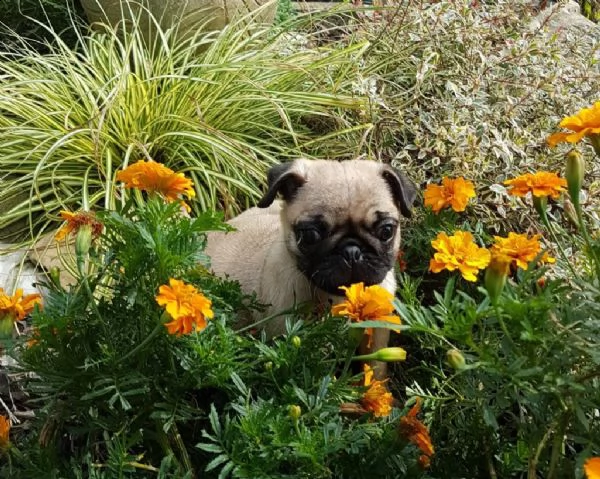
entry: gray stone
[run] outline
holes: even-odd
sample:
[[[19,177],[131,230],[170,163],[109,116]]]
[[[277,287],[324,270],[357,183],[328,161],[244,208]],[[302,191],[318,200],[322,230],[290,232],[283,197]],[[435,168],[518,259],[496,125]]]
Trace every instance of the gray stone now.
[[[0,243],[0,288],[3,288],[7,294],[11,294],[18,288],[22,288],[25,294],[29,294],[38,292],[34,284],[38,279],[34,265],[27,261],[27,250],[11,244]]]
[[[127,0],[82,0],[82,5],[90,23],[98,22],[116,25],[125,20],[126,23],[139,16],[141,20],[141,30],[148,39],[151,31],[155,31],[154,22],[157,21],[164,30],[179,24],[177,33],[186,36],[199,30],[204,31],[220,30],[227,24],[240,17],[255,11],[254,21],[271,23],[274,19],[278,3],[267,0],[146,0],[139,1]]]
[[[600,26],[590,20],[580,13],[580,7],[579,3],[573,0],[566,2],[561,2],[554,4],[550,7],[543,10],[535,17],[530,26],[531,30],[537,30],[541,28],[546,28],[550,31],[563,35],[575,34],[580,37],[586,37],[590,40],[597,40],[600,36]]]

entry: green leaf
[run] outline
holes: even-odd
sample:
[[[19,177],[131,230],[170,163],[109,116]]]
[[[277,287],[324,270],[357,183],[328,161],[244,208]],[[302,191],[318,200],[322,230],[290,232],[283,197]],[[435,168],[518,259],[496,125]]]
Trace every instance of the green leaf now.
[[[220,455],[211,460],[208,464],[205,469],[207,472],[212,470],[229,460],[229,457],[225,454],[220,454]]]
[[[207,452],[219,454],[223,453],[223,451],[222,447],[217,444],[207,443],[200,443],[196,445],[196,447]]]
[[[486,406],[484,406],[483,411],[483,417],[484,423],[490,427],[495,431],[499,429],[499,426],[496,419],[495,415],[493,411],[490,407]]]

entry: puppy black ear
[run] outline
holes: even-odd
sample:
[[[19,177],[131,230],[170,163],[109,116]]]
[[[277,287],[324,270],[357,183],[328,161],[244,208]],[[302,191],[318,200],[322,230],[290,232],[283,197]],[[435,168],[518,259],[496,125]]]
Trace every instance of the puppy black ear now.
[[[383,179],[385,179],[389,186],[395,201],[401,213],[406,217],[411,217],[412,215],[411,209],[416,199],[417,194],[417,190],[415,185],[406,175],[395,168],[385,165],[382,172]]]
[[[303,169],[298,161],[283,163],[272,167],[268,172],[267,181],[268,179],[268,189],[264,195],[257,204],[258,207],[265,208],[271,205],[279,192],[285,201],[290,201],[293,197],[299,187],[305,183],[306,179]]]

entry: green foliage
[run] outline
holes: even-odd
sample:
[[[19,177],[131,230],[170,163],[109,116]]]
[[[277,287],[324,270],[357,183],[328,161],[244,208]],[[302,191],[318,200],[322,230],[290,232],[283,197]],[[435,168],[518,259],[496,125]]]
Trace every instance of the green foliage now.
[[[90,206],[99,205],[114,209],[119,195],[114,176],[121,167],[141,159],[153,159],[193,177],[198,200],[194,213],[217,208],[231,215],[258,197],[267,167],[283,159],[303,155],[337,156],[355,153],[362,125],[349,126],[341,112],[361,107],[363,100],[346,89],[364,45],[283,52],[290,44],[285,31],[258,27],[243,19],[214,34],[199,33],[184,40],[175,29],[164,31],[156,25],[156,34],[145,40],[141,24],[134,22],[129,33],[109,28],[80,33],[76,50],[69,47],[57,36],[46,56],[19,37],[18,49],[6,47],[0,54],[0,142],[2,174],[0,196],[0,238],[19,239],[54,225],[59,209],[79,210],[86,194]]]
[[[434,410],[431,416],[431,429],[436,452],[432,473],[437,477],[489,476],[494,470],[499,478],[525,474],[529,477],[574,477],[586,457],[599,454],[600,444],[599,424],[594,410],[600,399],[599,365],[597,352],[600,341],[600,323],[597,318],[600,297],[590,298],[591,284],[583,294],[576,292],[564,281],[549,281],[543,289],[535,283],[542,271],[517,277],[508,287],[497,307],[492,306],[482,290],[478,295],[467,295],[449,283],[443,296],[436,294],[436,303],[430,307],[399,306],[400,313],[410,327],[408,335],[414,335],[416,355],[404,374],[413,380],[406,386],[415,393],[430,396],[429,406]],[[460,349],[468,362],[465,369],[456,371],[444,361],[446,352],[453,347]],[[508,334],[504,333],[499,321],[505,322]],[[427,362],[419,363],[419,358],[427,358]]]
[[[432,476],[449,478],[474,477],[581,478],[583,461],[600,453],[600,426],[596,409],[600,401],[600,293],[598,289],[600,265],[589,228],[597,234],[600,225],[593,216],[584,214],[580,204],[571,197],[577,211],[580,226],[576,231],[556,217],[551,218],[543,232],[552,239],[558,257],[555,265],[540,267],[534,260],[526,271],[515,268],[496,303],[485,289],[456,278],[454,274],[437,275],[433,278],[421,271],[421,281],[409,280],[401,292],[403,303],[397,302],[397,309],[409,329],[402,334],[409,358],[397,380],[412,393],[428,397],[430,426],[436,453],[431,470]],[[439,215],[425,214],[421,233],[413,233],[413,240],[422,248],[421,263],[431,250],[426,245],[435,230],[470,230],[486,245],[491,241],[479,225],[471,226],[457,214],[443,212]],[[447,352],[457,349],[466,360],[465,366],[448,363]]]
[[[57,36],[68,45],[75,46],[77,39],[77,35],[73,28],[74,24],[83,23],[83,11],[79,0],[0,0],[0,45],[18,45],[24,37],[30,41],[33,48],[40,52],[47,52],[48,48],[46,44],[55,41]]]
[[[464,176],[478,182],[480,203],[474,215],[495,232],[530,220],[524,213],[511,210],[510,203],[498,182],[507,176],[539,168],[556,169],[563,162],[560,154],[545,147],[544,138],[555,131],[561,118],[587,105],[600,96],[597,59],[598,38],[577,28],[549,28],[560,12],[544,23],[534,21],[532,3],[504,0],[475,4],[469,0],[454,1],[398,2],[374,17],[362,16],[355,34],[370,39],[370,46],[364,57],[365,63],[356,84],[357,91],[369,97],[368,107],[361,120],[368,120],[373,125],[365,145],[371,156],[384,159],[405,168],[419,184],[437,180],[444,176]],[[494,191],[486,188],[491,185],[498,186]]]
[[[600,5],[598,0],[579,0],[581,12],[585,17],[597,23],[600,19]]]
[[[275,23],[278,24],[284,23],[292,18],[296,15],[296,11],[293,4],[291,0],[278,0],[278,6],[276,14]]]
[[[130,201],[118,209],[99,214],[107,232],[97,239],[88,256],[79,257],[80,273],[77,284],[67,288],[48,283],[42,309],[33,313],[34,343],[17,345],[14,351],[23,372],[32,372],[26,385],[37,418],[18,439],[13,435],[12,462],[0,467],[3,477],[33,477],[45,470],[45,477],[233,477],[364,477],[369,470],[381,477],[394,477],[415,466],[416,453],[397,434],[398,409],[388,418],[350,418],[340,413],[341,403],[358,402],[362,393],[359,379],[349,367],[351,354],[347,324],[337,317],[323,321],[289,322],[287,335],[271,341],[234,332],[231,327],[239,316],[258,309],[252,298],[242,294],[237,284],[215,278],[206,272],[207,259],[203,254],[205,231],[227,229],[216,216],[207,213],[193,219],[182,216],[177,203],[167,205],[157,198],[136,208]],[[155,300],[159,287],[173,277],[194,285],[211,299],[215,316],[203,331],[178,337],[169,335],[164,325],[168,317]],[[290,405],[299,406],[299,414],[290,415]],[[289,315],[296,320],[300,312]]]

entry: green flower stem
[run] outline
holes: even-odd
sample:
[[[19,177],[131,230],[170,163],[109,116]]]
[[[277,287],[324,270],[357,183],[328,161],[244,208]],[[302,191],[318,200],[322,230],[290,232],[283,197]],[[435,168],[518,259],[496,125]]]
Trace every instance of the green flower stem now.
[[[528,473],[527,479],[537,479],[537,468],[541,454],[550,436],[556,425],[554,422],[547,430],[538,445],[535,452],[534,456],[529,458]]]
[[[122,357],[120,361],[124,361],[134,355],[152,341],[164,327],[164,323],[163,325],[160,321],[156,326],[146,338],[133,349],[128,353]]]
[[[356,346],[352,346],[348,348],[348,350],[340,377],[344,377],[348,372],[356,351]]]
[[[536,208],[542,220],[542,222],[550,234],[560,253],[563,259],[568,266],[570,271],[575,277],[579,277],[577,272],[571,263],[562,245],[559,241],[555,231],[548,218],[546,212],[544,208]]]
[[[497,318],[499,324],[502,330],[512,347],[516,349],[516,346],[504,321],[502,317],[500,309],[497,303],[493,305],[493,306],[495,314]]]
[[[600,281],[600,262],[594,249],[592,245],[591,237],[589,235],[584,219],[583,212],[579,196],[571,198],[576,211],[580,229],[582,233],[585,242],[595,267],[597,279]]]
[[[547,479],[554,479],[557,467],[560,457],[564,440],[565,431],[568,424],[569,417],[568,412],[564,412],[559,420],[559,423],[554,435],[552,446],[552,449]]]
[[[194,471],[191,462],[189,455],[178,430],[177,426],[174,422],[171,428],[172,437],[179,450],[187,473],[191,473],[191,477],[195,477]]]

